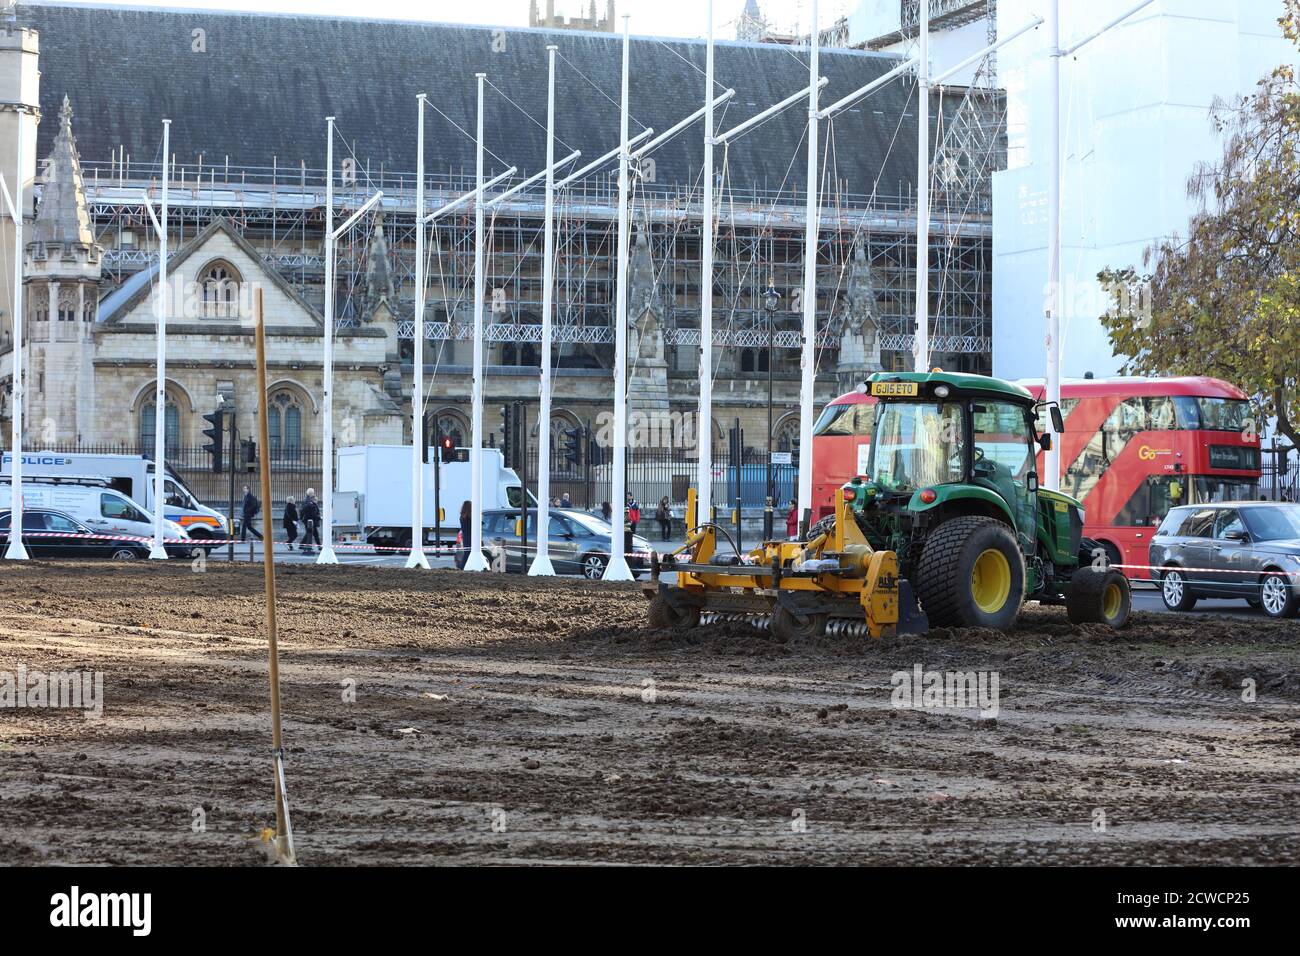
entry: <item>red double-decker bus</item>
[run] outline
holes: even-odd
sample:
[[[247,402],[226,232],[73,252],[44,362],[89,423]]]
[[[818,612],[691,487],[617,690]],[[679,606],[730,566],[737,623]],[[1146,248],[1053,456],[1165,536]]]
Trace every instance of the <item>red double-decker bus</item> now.
[[[1151,378],[1119,377],[1063,380],[1061,404],[1065,427],[1061,442],[1061,490],[1082,500],[1085,512],[1085,534],[1105,547],[1112,564],[1146,566],[1148,540],[1172,505],[1254,498],[1259,496],[1260,447],[1246,395],[1228,383],[1208,377]],[[828,403],[813,429],[814,507],[817,518],[832,512],[835,489],[856,475],[865,474],[875,416],[875,399],[855,390]],[[1042,380],[1019,382],[1041,399],[1046,391]],[[1040,431],[1047,428],[1045,414],[1039,422]]]

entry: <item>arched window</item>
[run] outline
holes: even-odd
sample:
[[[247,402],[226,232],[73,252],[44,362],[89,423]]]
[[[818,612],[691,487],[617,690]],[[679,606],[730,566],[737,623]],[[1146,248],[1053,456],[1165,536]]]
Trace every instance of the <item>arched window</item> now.
[[[453,441],[455,447],[463,447],[465,443],[464,436],[466,432],[463,421],[455,414],[444,412],[438,414],[435,421],[435,439],[439,441],[445,437],[450,437]]]
[[[49,318],[49,291],[47,287],[41,286],[34,286],[31,291],[29,298],[31,316],[35,322],[46,322]]]
[[[202,291],[203,316],[213,318],[239,318],[239,287],[242,276],[226,261],[217,261],[206,266],[199,276],[199,284]]]
[[[58,320],[62,322],[75,322],[78,303],[77,291],[75,287],[64,286],[60,288],[58,299]]]
[[[268,417],[267,421],[271,456],[278,460],[295,461],[301,457],[302,449],[301,433],[302,413],[302,406],[292,392],[282,389],[275,392],[268,403]]]
[[[139,422],[139,438],[141,453],[149,455],[153,454],[155,446],[156,402],[151,398],[147,403],[141,406]],[[173,400],[169,397],[166,404],[164,441],[166,454],[171,457],[180,447],[180,433],[179,409]]]

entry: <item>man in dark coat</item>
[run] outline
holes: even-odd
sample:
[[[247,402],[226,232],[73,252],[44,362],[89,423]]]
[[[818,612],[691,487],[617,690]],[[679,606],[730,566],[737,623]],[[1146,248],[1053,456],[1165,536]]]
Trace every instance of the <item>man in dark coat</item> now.
[[[313,489],[308,489],[301,509],[300,515],[305,527],[302,544],[300,551],[305,554],[314,554],[321,546],[321,536],[320,531],[321,511]],[[313,540],[317,548],[311,547]]]
[[[247,535],[251,532],[257,540],[262,540],[263,536],[254,524],[254,520],[260,510],[260,503],[246,484],[243,488],[243,495],[241,509],[241,542],[247,540]]]

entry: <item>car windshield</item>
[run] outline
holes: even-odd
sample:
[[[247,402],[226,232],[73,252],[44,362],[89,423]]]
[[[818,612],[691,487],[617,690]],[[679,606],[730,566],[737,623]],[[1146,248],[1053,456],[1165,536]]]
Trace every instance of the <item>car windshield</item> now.
[[[961,481],[963,477],[965,456],[961,409],[956,403],[932,404],[889,402],[878,406],[874,439],[871,448],[870,477],[884,489],[909,492],[921,487]]]
[[[1254,539],[1262,541],[1293,539],[1300,539],[1300,506],[1284,505],[1242,508],[1242,512],[1247,526]]]

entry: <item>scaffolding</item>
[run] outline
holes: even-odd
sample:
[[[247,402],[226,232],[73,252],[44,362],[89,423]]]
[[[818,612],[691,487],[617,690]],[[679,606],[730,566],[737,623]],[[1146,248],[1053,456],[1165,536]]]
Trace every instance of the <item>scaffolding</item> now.
[[[170,200],[174,249],[192,239],[218,217],[225,217],[308,302],[322,311],[325,172],[304,163],[254,167],[235,166],[225,157],[220,163],[172,164]],[[839,180],[824,192],[818,260],[818,312],[833,316],[845,295],[845,273],[859,242],[878,281],[876,304],[881,323],[882,361],[888,369],[910,362],[915,310],[915,201],[909,192],[860,194]],[[769,276],[788,304],[802,283],[803,200],[799,189],[784,187],[728,191],[717,232],[715,344],[726,350],[767,347],[769,317],[761,307]],[[556,343],[559,360],[593,368],[612,368],[616,188],[612,178],[597,173],[557,195]],[[930,251],[934,360],[948,368],[988,372],[991,338],[991,217],[986,207],[972,208],[969,196],[953,190],[935,202]],[[520,194],[490,210],[490,252],[486,257],[491,365],[535,365],[540,337],[542,201],[539,195]],[[701,212],[698,193],[685,185],[639,184],[634,220],[646,231],[655,270],[670,371],[694,369],[699,339]],[[335,181],[336,216],[347,216],[378,189],[384,190],[383,215],[354,230],[338,247],[336,302],[341,327],[361,321],[368,248],[381,221],[398,290],[398,337],[409,342],[413,330],[414,175],[403,171],[355,169]],[[102,245],[105,290],[158,261],[142,194],[155,194],[162,170],[116,154],[107,162],[83,162],[92,228]],[[428,242],[426,336],[452,346],[470,338],[472,325],[473,207],[435,221]],[[788,307],[771,317],[777,368],[798,368],[799,317]],[[451,170],[428,176],[427,201],[433,209],[473,188],[472,174]],[[819,371],[834,371],[838,342],[823,319],[818,354]]]

